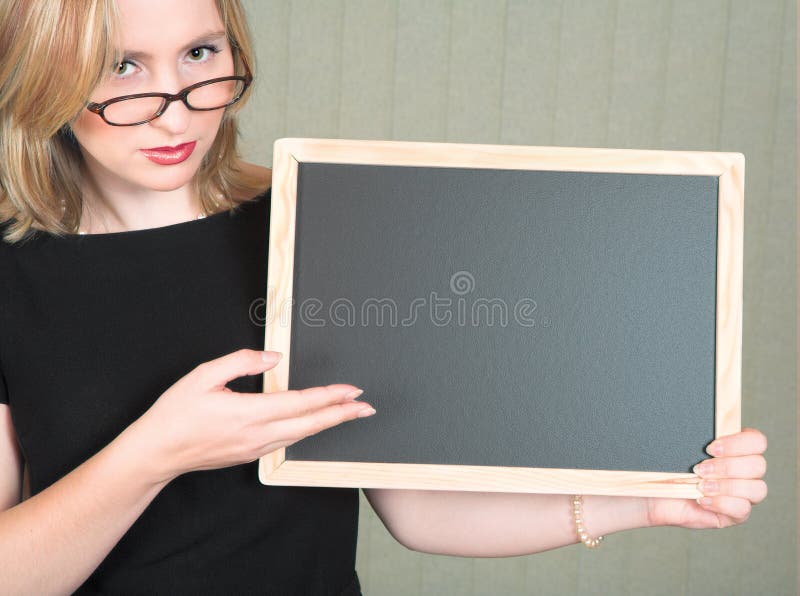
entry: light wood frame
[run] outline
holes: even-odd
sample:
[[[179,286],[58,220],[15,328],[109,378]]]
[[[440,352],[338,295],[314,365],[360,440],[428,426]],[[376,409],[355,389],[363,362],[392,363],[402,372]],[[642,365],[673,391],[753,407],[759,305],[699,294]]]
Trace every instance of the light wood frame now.
[[[744,159],[743,153],[501,145],[362,140],[283,138],[274,143],[268,267],[267,323],[265,329],[265,347],[289,355],[294,254],[296,199],[298,164],[303,162],[324,163],[565,171],[693,175],[718,176],[718,218],[716,303],[715,438],[741,430],[741,389]],[[592,494],[697,498],[699,477],[692,473],[652,472],[358,462],[286,461],[283,448],[259,458],[259,479],[263,484],[274,485],[421,489],[573,494]],[[287,390],[289,361],[284,357],[275,368],[264,373],[264,392]],[[270,306],[281,305],[280,312],[271,312]]]

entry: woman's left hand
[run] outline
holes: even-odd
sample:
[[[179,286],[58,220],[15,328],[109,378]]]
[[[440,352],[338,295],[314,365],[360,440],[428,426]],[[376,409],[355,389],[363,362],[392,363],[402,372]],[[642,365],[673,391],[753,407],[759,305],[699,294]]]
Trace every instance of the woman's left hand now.
[[[762,479],[766,471],[766,462],[762,454],[767,448],[767,440],[763,433],[755,429],[745,428],[741,432],[718,438],[710,444],[707,450],[713,457],[702,461],[692,470],[701,477],[699,488],[704,495],[700,503],[693,499],[681,499],[652,497],[648,499],[648,511],[650,524],[654,526],[677,526],[696,529],[722,528],[741,523],[748,519],[753,504],[759,503],[767,496],[767,485]]]

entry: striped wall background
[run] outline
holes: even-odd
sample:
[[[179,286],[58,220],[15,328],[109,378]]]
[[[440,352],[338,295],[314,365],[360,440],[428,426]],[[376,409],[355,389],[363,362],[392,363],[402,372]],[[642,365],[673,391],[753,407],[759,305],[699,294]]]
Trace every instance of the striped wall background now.
[[[506,559],[468,559],[412,553],[393,541],[363,497],[357,567],[367,596],[416,595],[617,594],[794,595],[797,568],[796,525],[796,245],[797,6],[791,0],[245,0],[257,50],[257,80],[254,97],[243,117],[243,151],[250,161],[270,167],[274,139],[291,136],[657,149],[741,151],[746,155],[744,272],[743,425],[762,429],[769,438],[767,481],[771,492],[743,526],[723,530],[645,529],[611,535],[596,552],[577,545],[533,555]]]

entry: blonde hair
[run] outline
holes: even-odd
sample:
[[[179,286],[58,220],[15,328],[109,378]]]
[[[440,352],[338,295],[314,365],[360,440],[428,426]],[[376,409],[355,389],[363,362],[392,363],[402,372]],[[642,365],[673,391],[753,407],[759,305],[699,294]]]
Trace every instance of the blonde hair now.
[[[118,36],[118,15],[114,0],[5,0],[0,3],[0,224],[7,222],[2,239],[10,243],[25,239],[34,230],[43,230],[58,235],[77,232],[82,210],[80,184],[83,174],[83,159],[70,127],[84,108],[93,89],[101,83],[110,66],[121,60],[116,43]],[[249,169],[243,168],[237,148],[237,115],[249,97],[252,85],[239,102],[225,109],[217,136],[192,181],[193,188],[207,214],[234,208],[263,189],[263,182]],[[254,55],[243,9],[238,0],[216,0],[217,9],[226,29],[231,46],[240,48],[234,53],[236,74],[243,74],[242,56],[255,73]]]

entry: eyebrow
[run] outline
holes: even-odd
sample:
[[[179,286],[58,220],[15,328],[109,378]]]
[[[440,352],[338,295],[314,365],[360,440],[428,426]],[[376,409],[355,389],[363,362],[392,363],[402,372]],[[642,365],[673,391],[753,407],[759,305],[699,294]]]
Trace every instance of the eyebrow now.
[[[217,41],[221,38],[226,37],[227,33],[224,31],[213,31],[205,33],[193,39],[182,47],[179,51],[183,52],[203,44]],[[125,50],[122,55],[124,59],[140,60],[141,61],[153,58],[149,53],[142,51],[137,51]]]

